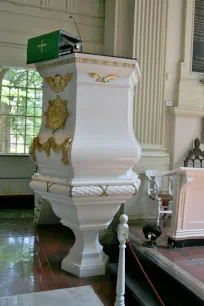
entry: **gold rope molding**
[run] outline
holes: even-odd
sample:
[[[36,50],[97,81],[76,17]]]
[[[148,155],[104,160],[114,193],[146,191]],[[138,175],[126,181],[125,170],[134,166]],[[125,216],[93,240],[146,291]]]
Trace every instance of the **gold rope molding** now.
[[[62,153],[62,163],[66,165],[69,165],[69,162],[67,158],[67,154],[69,147],[70,143],[71,145],[72,139],[70,138],[66,138],[64,142],[60,144],[58,144],[56,143],[54,138],[52,137],[49,138],[45,143],[41,144],[40,141],[39,137],[35,137],[31,145],[30,150],[30,155],[33,161],[36,161],[36,157],[35,152],[36,148],[39,152],[45,151],[45,152],[48,158],[50,155],[50,153],[51,147],[55,153],[63,152]]]

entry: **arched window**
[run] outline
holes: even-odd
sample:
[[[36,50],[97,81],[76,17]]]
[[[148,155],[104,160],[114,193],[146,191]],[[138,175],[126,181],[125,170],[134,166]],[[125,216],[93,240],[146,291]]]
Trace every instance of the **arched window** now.
[[[29,147],[34,137],[38,134],[42,118],[42,79],[39,74],[39,73],[33,70],[13,69],[2,68],[0,74],[0,86],[1,90],[0,95],[0,153],[15,154],[27,154],[29,151]]]

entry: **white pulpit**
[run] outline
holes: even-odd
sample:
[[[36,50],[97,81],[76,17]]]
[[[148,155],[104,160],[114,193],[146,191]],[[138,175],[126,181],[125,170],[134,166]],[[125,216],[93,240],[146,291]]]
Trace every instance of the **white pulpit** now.
[[[181,168],[165,173],[173,177],[173,197],[172,212],[171,225],[167,233],[168,239],[168,243],[176,247],[204,245],[204,169],[200,168],[195,168],[181,167]]]
[[[55,213],[61,220],[62,224],[72,229],[75,235],[76,240],[68,255],[62,260],[62,269],[80,277],[104,274],[107,258],[98,240],[99,232],[107,227],[118,210],[120,205],[136,193],[140,183],[137,175],[132,171],[132,167],[137,163],[141,155],[140,146],[135,138],[133,130],[133,98],[136,84],[140,77],[140,71],[137,60],[80,53],[73,53],[58,59],[37,64],[37,69],[43,78],[43,119],[39,135],[34,140],[30,149],[30,156],[37,164],[38,170],[32,178],[30,185],[34,192],[50,203]]]

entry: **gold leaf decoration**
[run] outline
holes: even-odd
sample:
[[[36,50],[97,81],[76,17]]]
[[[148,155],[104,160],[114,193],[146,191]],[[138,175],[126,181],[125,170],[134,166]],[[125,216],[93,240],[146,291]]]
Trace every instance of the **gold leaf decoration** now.
[[[39,67],[42,71],[42,69],[46,69],[52,67],[56,67],[68,64],[78,63],[87,64],[93,64],[106,66],[113,67],[125,68],[134,69],[138,66],[137,65],[136,63],[119,62],[115,60],[115,61],[102,60],[86,58],[81,58],[77,56],[77,58],[73,58],[58,60],[54,62],[43,64],[39,64]]]
[[[92,78],[96,79],[96,81],[100,82],[104,82],[106,83],[110,81],[110,80],[114,80],[118,78],[118,76],[114,75],[108,75],[104,77],[101,77],[99,74],[95,73],[88,73],[88,75]]]
[[[45,77],[46,80],[50,87],[51,87],[52,91],[56,93],[63,92],[65,88],[66,87],[68,82],[72,79],[73,75],[73,73],[68,73],[63,77],[60,75],[56,75],[53,77]]]
[[[47,127],[51,128],[53,133],[58,129],[63,128],[69,115],[67,107],[67,101],[65,100],[61,100],[59,94],[58,96],[57,94],[56,99],[48,101],[48,108],[46,113],[45,111],[45,114],[47,118]]]
[[[54,138],[52,137],[49,138],[45,143],[41,144],[40,141],[39,137],[35,137],[30,147],[30,151],[29,154],[33,161],[36,161],[36,158],[35,151],[37,148],[38,152],[42,152],[45,151],[47,157],[51,156],[50,155],[51,147],[55,153],[59,153],[62,152],[62,160],[63,164],[68,165],[69,165],[69,162],[67,158],[67,154],[69,147],[70,143],[71,145],[72,139],[70,138],[66,138],[64,142],[60,144],[58,144],[56,143]]]

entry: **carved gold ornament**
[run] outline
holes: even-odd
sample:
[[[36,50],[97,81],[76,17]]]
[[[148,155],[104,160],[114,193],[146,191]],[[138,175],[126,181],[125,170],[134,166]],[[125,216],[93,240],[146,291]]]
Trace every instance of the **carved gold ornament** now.
[[[51,128],[53,133],[58,129],[63,128],[69,115],[67,107],[67,101],[65,100],[61,100],[59,95],[57,95],[55,100],[51,100],[47,103],[49,103],[47,111],[45,114],[47,118],[47,127]]]
[[[63,92],[68,82],[72,79],[73,75],[73,73],[68,73],[63,77],[60,75],[56,75],[53,77],[45,77],[46,80],[49,85],[53,91],[54,92],[56,93]]]
[[[49,138],[45,143],[41,144],[39,138],[40,137],[35,137],[30,147],[30,151],[29,153],[33,161],[36,161],[36,157],[35,152],[36,148],[39,152],[45,151],[47,157],[49,157],[51,148],[52,148],[55,153],[63,152],[62,153],[62,163],[66,165],[69,165],[69,162],[67,158],[67,154],[69,147],[70,143],[71,145],[72,139],[70,138],[66,138],[64,142],[60,144],[58,144],[56,143],[54,138],[52,137]]]
[[[106,83],[110,81],[110,80],[114,80],[118,78],[118,76],[114,75],[110,75],[103,77],[102,77],[96,73],[88,73],[88,75],[92,78],[96,79],[96,81],[100,82],[104,82]]]

